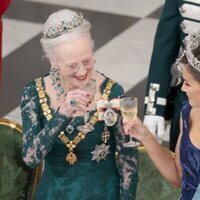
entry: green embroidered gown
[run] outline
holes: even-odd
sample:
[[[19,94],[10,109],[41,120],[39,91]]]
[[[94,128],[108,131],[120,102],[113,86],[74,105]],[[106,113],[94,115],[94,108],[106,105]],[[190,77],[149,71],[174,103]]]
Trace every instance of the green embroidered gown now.
[[[44,168],[34,199],[39,200],[134,200],[138,178],[138,156],[137,151],[132,148],[123,147],[123,143],[128,139],[123,135],[123,131],[120,120],[113,126],[108,128],[110,135],[108,143],[110,152],[104,160],[97,161],[92,159],[92,153],[97,145],[102,144],[101,135],[105,126],[104,121],[99,121],[94,125],[95,130],[87,134],[86,138],[79,143],[74,151],[78,158],[77,162],[73,165],[69,165],[65,160],[68,150],[58,137],[59,133],[64,130],[71,120],[64,116],[57,111],[51,110],[53,117],[50,121],[47,121],[43,114],[39,100],[38,93],[36,89],[35,81],[31,81],[24,89],[21,101],[21,107],[23,127],[23,139],[22,156],[24,161],[29,167],[34,168],[43,161],[44,163]],[[122,88],[119,84],[114,83],[109,96],[109,100],[115,98],[125,95]],[[75,127],[74,132],[70,134],[65,131],[65,133],[71,141],[77,134],[76,126],[83,124],[83,117],[76,117],[71,124]],[[102,93],[109,79],[107,77],[100,87]],[[51,107],[50,99],[46,93],[49,106]],[[42,78],[43,87],[45,88],[44,82]],[[90,115],[95,112],[91,110]]]

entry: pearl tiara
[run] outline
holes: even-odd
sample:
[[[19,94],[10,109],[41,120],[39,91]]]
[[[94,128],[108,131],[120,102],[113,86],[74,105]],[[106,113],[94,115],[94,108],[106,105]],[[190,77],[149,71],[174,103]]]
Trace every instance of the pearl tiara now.
[[[67,21],[64,19],[60,20],[60,23],[56,24],[52,24],[47,30],[43,32],[43,38],[48,39],[52,39],[57,37],[63,34],[64,33],[65,33],[69,32],[78,27],[83,23],[83,17],[82,13],[77,13],[72,19],[71,21]]]

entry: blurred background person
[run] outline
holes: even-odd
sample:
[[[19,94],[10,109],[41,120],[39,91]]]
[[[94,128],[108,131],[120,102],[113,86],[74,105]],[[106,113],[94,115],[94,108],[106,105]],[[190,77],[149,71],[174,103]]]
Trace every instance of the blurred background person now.
[[[3,29],[2,16],[3,14],[6,10],[9,5],[9,4],[11,0],[0,0],[0,92],[1,90],[1,78],[2,62],[2,34],[3,30],[1,29]]]

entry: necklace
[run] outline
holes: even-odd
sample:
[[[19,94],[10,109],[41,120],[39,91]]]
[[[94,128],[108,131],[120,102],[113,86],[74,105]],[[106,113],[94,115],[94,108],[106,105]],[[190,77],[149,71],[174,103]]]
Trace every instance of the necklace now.
[[[71,140],[65,135],[64,131],[61,131],[58,137],[60,138],[60,139],[65,145],[68,148],[69,152],[66,157],[66,161],[70,164],[68,165],[74,165],[77,160],[77,156],[74,151],[80,141],[84,140],[87,134],[88,133],[78,132],[78,133],[73,140]],[[48,104],[47,103],[47,99],[45,93],[44,88],[42,85],[41,77],[36,79],[35,78],[36,87],[38,92],[39,100],[43,113],[47,120],[48,121],[53,117],[51,113],[51,111]],[[102,98],[106,100],[107,100],[110,93],[112,87],[115,81],[109,80],[105,88],[101,97]],[[98,119],[98,111],[96,111],[91,118],[88,123],[93,127],[97,123]]]

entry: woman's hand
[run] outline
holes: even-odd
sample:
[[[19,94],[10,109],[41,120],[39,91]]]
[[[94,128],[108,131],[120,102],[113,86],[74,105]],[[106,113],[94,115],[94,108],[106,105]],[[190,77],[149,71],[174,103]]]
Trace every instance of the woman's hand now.
[[[68,91],[67,96],[62,100],[59,111],[63,114],[68,116],[69,117],[73,117],[75,114],[75,116],[80,115],[84,115],[82,114],[88,111],[88,107],[91,102],[90,101],[89,95],[88,93],[84,91],[79,89],[74,89],[76,90],[72,90]]]
[[[126,135],[129,135],[135,138],[141,142],[143,142],[143,140],[149,133],[150,135],[150,132],[148,128],[144,125],[138,117],[136,117],[136,119],[134,121],[128,122],[124,120],[123,121],[124,131]]]

